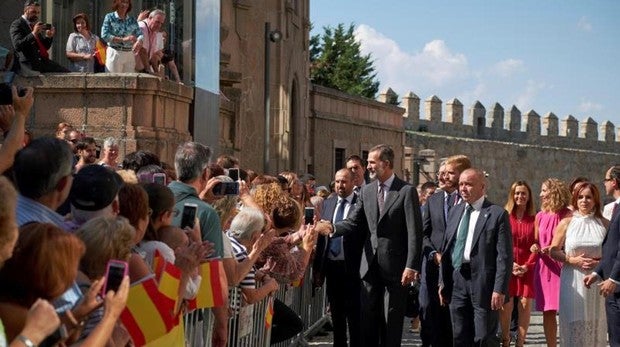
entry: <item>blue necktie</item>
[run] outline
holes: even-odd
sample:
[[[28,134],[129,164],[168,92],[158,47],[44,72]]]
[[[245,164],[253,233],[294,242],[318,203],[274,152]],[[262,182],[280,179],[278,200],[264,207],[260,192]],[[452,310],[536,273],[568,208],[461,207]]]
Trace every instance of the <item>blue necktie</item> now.
[[[461,219],[458,229],[456,241],[452,253],[452,264],[454,269],[459,269],[461,266],[463,258],[465,245],[468,233],[470,217],[472,209],[473,209],[470,204],[466,204],[465,211]]]
[[[334,256],[337,256],[341,251],[341,243],[342,239],[338,237],[330,239],[329,248],[330,253]],[[344,219],[344,213],[347,202],[347,199],[340,199],[339,206],[336,212],[334,223],[336,223]]]

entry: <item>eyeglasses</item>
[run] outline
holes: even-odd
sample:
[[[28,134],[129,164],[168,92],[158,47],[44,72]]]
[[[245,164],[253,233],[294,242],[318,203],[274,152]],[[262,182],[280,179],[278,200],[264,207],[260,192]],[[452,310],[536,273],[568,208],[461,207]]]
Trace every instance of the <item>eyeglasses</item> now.
[[[75,144],[80,140],[76,139],[69,139],[68,141],[74,144]]]

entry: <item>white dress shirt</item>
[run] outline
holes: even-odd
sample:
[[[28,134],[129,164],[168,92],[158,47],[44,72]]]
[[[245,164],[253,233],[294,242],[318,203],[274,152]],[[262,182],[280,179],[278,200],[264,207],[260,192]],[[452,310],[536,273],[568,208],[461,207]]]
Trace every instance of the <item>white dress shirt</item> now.
[[[470,263],[470,255],[472,247],[474,232],[477,221],[479,217],[481,208],[485,198],[483,195],[481,198],[476,201],[471,205],[473,209],[471,212],[469,223],[468,232],[464,249],[463,258],[463,263]]]

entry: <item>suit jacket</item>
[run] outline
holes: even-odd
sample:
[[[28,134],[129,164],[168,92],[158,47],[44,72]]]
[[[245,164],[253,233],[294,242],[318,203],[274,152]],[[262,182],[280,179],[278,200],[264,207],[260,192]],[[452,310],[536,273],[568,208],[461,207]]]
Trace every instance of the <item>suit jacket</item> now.
[[[492,203],[485,198],[483,203],[475,226],[470,255],[471,279],[472,283],[476,289],[472,291],[473,301],[477,306],[490,310],[492,293],[496,292],[504,294],[508,300],[508,285],[512,270],[513,259],[512,250],[512,236],[508,213],[505,209]],[[457,230],[466,205],[464,201],[450,210],[444,242],[440,273],[440,285],[443,285],[442,294],[450,300],[452,292],[452,275],[453,271],[451,254],[456,238]]]
[[[21,17],[12,22],[10,29],[10,35],[14,49],[19,59],[20,63],[25,64],[38,72],[39,66],[43,63],[43,59],[40,54],[39,48],[28,22],[22,17]],[[39,38],[47,50],[48,48],[49,50],[53,42],[53,38],[49,38],[44,35],[39,35]]]
[[[358,273],[359,271],[361,252],[361,244],[359,235],[356,233],[351,233],[343,236],[343,249],[347,271],[353,274]],[[316,247],[316,255],[313,264],[313,270],[321,274],[325,274],[323,270],[329,253],[329,236],[319,236]],[[328,198],[323,202],[321,219],[332,221],[335,213],[337,204],[339,197],[336,195]],[[355,205],[357,201],[357,196],[354,194],[351,201],[351,205],[345,218],[355,209]]]
[[[423,208],[422,217],[423,241],[423,256],[429,261],[434,261],[429,257],[432,252],[440,252],[443,245],[446,226],[446,222],[444,214],[444,209],[445,193],[442,191],[435,193],[428,198],[426,204]]]
[[[603,279],[611,278],[615,280],[620,280],[620,213],[616,212],[612,217],[608,231],[603,242],[602,257],[598,265],[594,271]],[[620,286],[616,286],[616,293],[620,292]]]
[[[336,224],[334,237],[354,233],[358,233],[364,241],[360,269],[360,277],[366,280],[374,261],[378,266],[379,274],[386,280],[400,282],[404,269],[409,268],[419,271],[421,266],[420,261],[422,241],[421,220],[418,196],[415,188],[399,178],[395,177],[390,188],[385,197],[383,213],[379,215],[377,199],[378,185],[378,180],[364,186],[358,199],[355,210],[350,212],[348,218]]]

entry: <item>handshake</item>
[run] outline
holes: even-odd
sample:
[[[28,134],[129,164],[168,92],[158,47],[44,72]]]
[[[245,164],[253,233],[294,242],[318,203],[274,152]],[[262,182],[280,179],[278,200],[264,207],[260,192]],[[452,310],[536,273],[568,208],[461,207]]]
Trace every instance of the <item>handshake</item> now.
[[[326,220],[319,220],[316,224],[315,226],[315,230],[319,232],[321,235],[325,236],[329,236],[335,231],[332,223]]]

